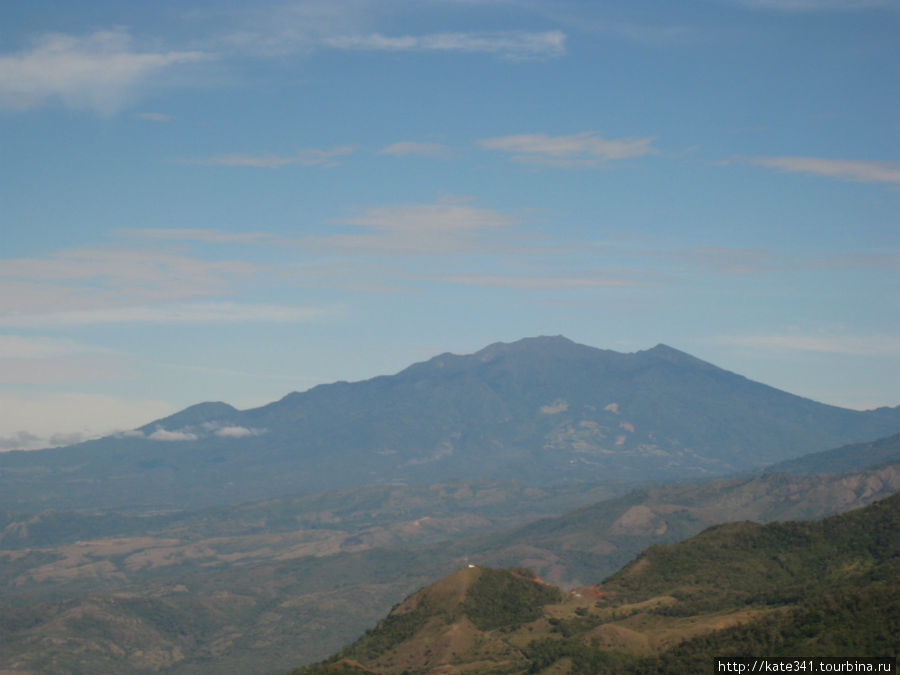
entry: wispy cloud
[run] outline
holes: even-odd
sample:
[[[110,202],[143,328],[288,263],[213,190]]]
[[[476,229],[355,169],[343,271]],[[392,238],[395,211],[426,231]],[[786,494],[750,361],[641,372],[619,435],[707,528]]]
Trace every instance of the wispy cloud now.
[[[479,145],[487,149],[509,153],[514,161],[563,167],[585,167],[594,166],[598,163],[641,156],[656,153],[656,149],[652,147],[653,138],[635,138],[605,139],[594,132],[590,131],[564,136],[552,136],[542,133],[524,134],[484,139],[479,141]]]
[[[362,228],[363,233],[350,233],[308,238],[303,241],[310,245],[352,252],[397,255],[471,253],[502,250],[510,245],[509,237],[512,229],[520,220],[505,212],[479,207],[454,199],[445,199],[432,204],[412,204],[369,207],[353,217],[341,220],[337,223]]]
[[[263,429],[249,428],[241,426],[225,426],[215,430],[214,433],[216,436],[228,438],[244,438],[263,434],[267,430]]]
[[[240,244],[257,243],[268,243],[276,239],[274,234],[263,232],[231,232],[209,228],[124,228],[116,231],[124,235],[147,239],[182,241],[193,241],[209,243],[236,243]]]
[[[418,34],[391,35],[379,31],[376,25],[383,9],[378,3],[354,2],[326,3],[317,1],[294,0],[274,6],[244,8],[231,12],[231,16],[237,18],[241,27],[227,34],[219,41],[225,50],[234,50],[265,56],[282,56],[325,49],[406,52],[446,52],[485,54],[512,61],[541,60],[556,57],[565,53],[566,34],[560,30],[535,31],[519,30],[425,32]]]
[[[447,154],[449,150],[447,146],[436,143],[405,141],[400,141],[387,146],[379,151],[380,154],[400,156],[409,155],[416,155],[436,157]]]
[[[840,335],[798,334],[791,333],[787,334],[765,334],[738,336],[723,336],[716,339],[718,343],[760,349],[784,350],[870,356],[886,356],[895,357],[900,356],[900,337],[889,335]]]
[[[595,275],[579,276],[510,275],[495,274],[470,274],[466,275],[444,275],[433,279],[449,283],[527,290],[544,290],[623,286],[632,285],[638,283],[629,280]]]
[[[198,439],[197,434],[191,432],[178,430],[172,431],[160,428],[157,428],[154,432],[150,433],[147,438],[155,441],[172,442],[193,441]]]
[[[329,307],[265,304],[246,304],[230,302],[170,304],[159,306],[128,306],[12,315],[0,316],[0,326],[15,328],[35,328],[117,323],[220,323],[243,322],[268,322],[285,323],[321,321],[338,315],[341,310],[336,307]]]
[[[461,52],[493,54],[508,60],[528,60],[554,58],[565,53],[566,34],[561,31],[555,30],[544,32],[508,31],[486,32],[449,32],[420,35],[388,36],[378,33],[325,37],[322,43],[328,47],[353,50]]]
[[[871,182],[900,183],[900,162],[834,159],[815,157],[787,156],[763,157],[750,158],[750,163],[775,169],[785,172],[795,172],[828,177],[843,180],[857,182]]]
[[[0,358],[0,383],[35,384],[66,384],[120,380],[135,375],[126,360],[120,355],[81,353],[82,354],[24,358]]]
[[[0,338],[0,359],[43,359],[99,351],[99,349],[67,338],[54,338],[43,336],[27,336],[8,334],[2,334]]]
[[[60,310],[70,311],[212,295],[221,293],[230,287],[235,279],[244,278],[262,270],[265,266],[234,260],[211,261],[177,253],[146,248],[100,247],[86,247],[59,251],[42,258],[19,258],[0,260],[0,325],[35,314]]]
[[[733,2],[754,9],[796,12],[819,12],[854,11],[883,8],[892,9],[900,9],[900,4],[895,0],[729,0]]]
[[[55,99],[72,108],[91,110],[104,114],[111,114],[119,110],[140,87],[146,85],[155,77],[177,66],[209,59],[211,55],[196,51],[140,51],[134,48],[130,34],[122,29],[95,32],[83,37],[60,34],[45,34],[35,39],[31,47],[18,53],[0,56],[0,105],[22,109],[36,107]]]
[[[236,154],[221,155],[210,158],[183,160],[187,163],[210,166],[268,168],[273,169],[288,165],[297,164],[304,166],[322,166],[331,167],[340,165],[336,158],[351,154],[356,150],[353,146],[339,146],[328,149],[309,148],[302,149],[291,155],[264,154],[260,155]]]

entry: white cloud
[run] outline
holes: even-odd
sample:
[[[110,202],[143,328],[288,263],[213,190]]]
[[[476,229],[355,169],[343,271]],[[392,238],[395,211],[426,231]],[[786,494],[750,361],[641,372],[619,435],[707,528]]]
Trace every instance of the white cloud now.
[[[818,352],[851,355],[900,357],[900,337],[888,335],[820,335],[798,334],[770,334],[768,335],[724,336],[715,339],[720,343],[760,349]]]
[[[565,53],[566,34],[555,30],[544,32],[508,31],[486,32],[452,32],[429,34],[417,36],[386,36],[378,33],[325,37],[321,44],[338,49],[396,51],[444,51],[494,54],[509,60],[527,60],[557,57]]]
[[[5,443],[5,449],[33,449],[66,443],[73,438],[85,440],[110,434],[124,428],[141,426],[151,420],[162,418],[175,412],[174,406],[158,400],[128,399],[103,394],[17,391],[0,393],[0,437],[7,440],[19,438],[18,443]]]
[[[876,161],[832,159],[815,157],[787,156],[773,157],[758,157],[748,160],[753,164],[776,169],[785,172],[795,172],[828,177],[843,180],[857,182],[880,182],[900,184],[900,163]]]
[[[0,435],[0,452],[15,450],[24,450],[47,446],[47,441],[36,435],[29,432],[21,430],[7,435]]]
[[[378,152],[380,154],[393,155],[397,156],[416,155],[435,157],[447,154],[448,150],[447,146],[436,143],[405,141],[400,141],[387,146]]]
[[[189,163],[208,166],[245,167],[274,169],[293,164],[298,164],[304,166],[322,166],[331,167],[339,165],[335,158],[351,154],[356,150],[353,146],[337,146],[329,149],[308,148],[300,150],[292,155],[280,155],[268,154],[258,155],[236,154],[224,155],[203,159],[185,160]]]
[[[214,432],[216,436],[232,438],[241,438],[251,436],[256,436],[266,432],[262,429],[256,429],[239,426],[226,426],[218,429]]]
[[[18,53],[0,56],[0,104],[21,109],[25,109],[45,104],[48,100],[57,99],[68,107],[110,114],[120,109],[136,89],[149,83],[151,79],[175,66],[208,59],[209,55],[195,51],[138,51],[132,48],[132,37],[123,29],[94,32],[84,38],[61,34],[45,34],[36,39],[31,47]]]
[[[156,430],[147,436],[148,439],[156,441],[170,442],[191,441],[197,440],[198,436],[193,433],[181,430],[172,431],[160,428],[157,428]]]
[[[230,302],[172,304],[159,306],[124,306],[28,314],[24,313],[14,315],[0,316],[0,324],[10,327],[25,328],[135,322],[140,323],[207,323],[250,322],[274,322],[283,323],[320,321],[332,317],[340,311],[336,308],[309,306],[266,304],[245,304]]]
[[[551,136],[541,133],[513,135],[480,140],[478,144],[487,149],[497,150],[511,154],[513,160],[524,163],[532,163],[563,167],[582,167],[593,166],[600,162],[637,157],[657,152],[652,146],[653,138],[636,138],[604,139],[595,132],[583,132],[565,136]]]
[[[366,230],[364,234],[338,234],[321,237],[309,237],[304,241],[309,245],[356,252],[399,255],[464,253],[483,252],[502,250],[509,245],[507,240],[498,240],[497,234],[507,234],[519,220],[505,212],[473,206],[450,198],[430,204],[388,205],[367,208],[354,217],[339,222]]]

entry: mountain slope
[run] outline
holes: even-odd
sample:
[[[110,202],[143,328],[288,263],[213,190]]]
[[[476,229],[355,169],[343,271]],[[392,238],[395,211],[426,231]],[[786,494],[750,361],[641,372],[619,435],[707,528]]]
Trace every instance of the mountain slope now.
[[[0,508],[21,511],[55,508],[104,507],[184,508],[314,490],[393,481],[433,482],[464,477],[512,479],[533,483],[617,479],[653,479],[716,475],[780,461],[820,449],[896,433],[900,427],[900,410],[854,411],[824,405],[759,384],[663,345],[627,355],[580,345],[559,336],[495,344],[469,356],[444,354],[395,374],[361,382],[325,384],[252,410],[238,411],[225,404],[201,404],[127,434],[55,450],[0,455]]]
[[[294,671],[296,675],[337,672],[348,666],[379,673],[544,672],[711,672],[713,656],[753,653],[762,656],[864,656],[896,654],[900,622],[896,601],[900,587],[900,494],[864,508],[819,521],[758,524],[744,522],[712,527],[693,538],[676,544],[652,547],[602,584],[555,596],[552,587],[525,584],[526,575],[512,571],[462,569],[413,595],[359,640],[323,663]],[[478,605],[497,607],[498,620],[480,624],[465,610]],[[522,608],[506,616],[507,608]],[[482,578],[491,582],[479,589]]]
[[[634,491],[626,495],[580,508],[560,516],[546,518],[506,533],[483,537],[477,545],[467,541],[468,551],[477,562],[495,566],[527,564],[548,581],[567,587],[588,583],[612,573],[650,544],[675,542],[695,535],[706,527],[720,523],[748,520],[763,522],[779,520],[818,518],[860,507],[900,491],[900,462],[853,473],[812,476],[796,476],[772,473],[746,478],[717,480],[694,484],[655,486]]]
[[[37,672],[69,672],[71,664],[87,664],[85,649],[91,648],[90,672],[109,673],[138,670],[151,652],[174,673],[270,672],[323,657],[361,634],[406,594],[470,560],[493,566],[529,566],[546,580],[572,588],[608,576],[652,543],[676,541],[721,520],[817,517],[864,504],[900,489],[900,466],[890,465],[846,475],[794,476],[775,474],[690,485],[652,487],[513,530],[462,537],[465,533],[495,529],[510,518],[534,517],[608,492],[609,487],[583,492],[529,488],[515,485],[469,481],[427,486],[379,486],[278,499],[186,513],[126,518],[115,514],[90,515],[54,512],[6,521],[0,545],[0,634],[6,636],[0,670],[17,663]]]
[[[778,472],[800,474],[837,473],[851,471],[860,467],[900,461],[900,433],[890,437],[879,439],[871,442],[854,444],[815,453],[778,463],[767,468],[767,472]]]

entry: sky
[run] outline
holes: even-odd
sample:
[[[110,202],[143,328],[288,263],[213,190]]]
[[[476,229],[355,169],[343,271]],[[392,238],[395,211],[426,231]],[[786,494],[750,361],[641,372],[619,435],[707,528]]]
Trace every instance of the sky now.
[[[900,405],[900,3],[896,0],[708,0],[662,1],[372,0],[275,2],[36,0],[0,3],[0,450],[65,444],[138,426],[203,400],[255,407],[321,383],[386,375],[443,352],[471,353],[491,343],[557,333],[591,346],[631,353],[664,343],[751,379],[826,403],[859,409]]]

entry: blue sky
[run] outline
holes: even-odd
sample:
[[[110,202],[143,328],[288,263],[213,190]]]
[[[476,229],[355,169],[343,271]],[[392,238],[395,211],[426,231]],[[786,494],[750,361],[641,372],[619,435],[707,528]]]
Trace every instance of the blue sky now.
[[[0,4],[0,449],[41,447],[133,427],[203,400],[223,400],[244,409],[320,383],[389,374],[441,352],[469,353],[493,342],[549,333],[620,352],[665,343],[758,381],[827,403],[857,408],[900,404],[900,226],[900,3],[893,0],[721,0],[610,2],[451,0],[316,2],[34,2]]]

